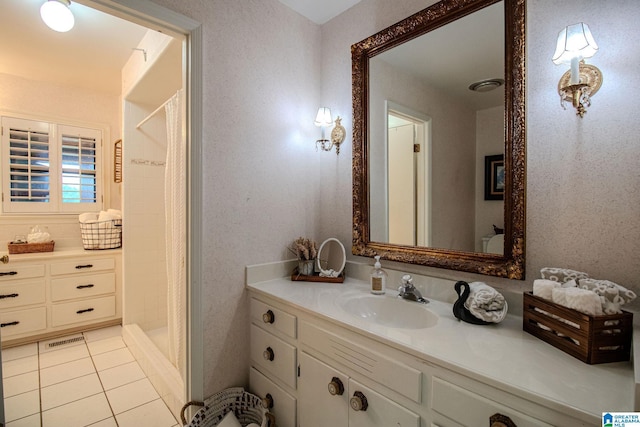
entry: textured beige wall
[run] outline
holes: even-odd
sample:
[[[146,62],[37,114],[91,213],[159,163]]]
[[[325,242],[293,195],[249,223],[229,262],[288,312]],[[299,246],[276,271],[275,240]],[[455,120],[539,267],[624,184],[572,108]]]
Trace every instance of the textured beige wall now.
[[[245,265],[289,258],[284,248],[298,234],[319,238],[335,236],[349,248],[351,240],[351,45],[434,2],[421,0],[366,0],[319,28],[273,0],[217,0],[211,1],[153,0],[203,23],[204,43],[204,255],[202,300],[205,334],[205,394],[246,381],[248,369],[248,312],[243,287]],[[598,0],[532,0],[528,1],[527,85],[528,182],[527,237],[527,281],[511,281],[450,271],[396,264],[396,268],[444,277],[485,281],[501,289],[528,290],[541,267],[551,265],[586,270],[595,277],[611,279],[639,291],[640,201],[640,145],[637,141],[640,123],[635,117],[635,100],[640,94],[638,75],[640,32],[634,27],[640,4],[633,0],[617,0],[614,7]],[[555,89],[562,70],[550,61],[559,29],[580,19],[589,23],[602,50],[592,61],[604,71],[605,83],[584,120],[560,108]],[[320,136],[318,130],[310,124],[320,103],[331,107],[333,115],[341,115],[348,135],[338,157],[333,153],[315,153],[312,142]]]
[[[316,153],[314,143],[321,133],[312,123],[321,102],[320,93],[322,65],[320,58],[320,28],[275,0],[218,0],[208,1],[156,0],[156,2],[202,23],[204,51],[203,78],[203,245],[202,298],[199,302],[202,306],[204,337],[204,394],[209,395],[223,388],[248,383],[249,363],[248,306],[244,288],[245,265],[291,258],[286,248],[296,237],[305,235],[319,240],[326,236],[320,234],[321,214],[325,201],[321,197],[320,169],[335,166],[335,153]],[[348,151],[341,159],[350,160]]]

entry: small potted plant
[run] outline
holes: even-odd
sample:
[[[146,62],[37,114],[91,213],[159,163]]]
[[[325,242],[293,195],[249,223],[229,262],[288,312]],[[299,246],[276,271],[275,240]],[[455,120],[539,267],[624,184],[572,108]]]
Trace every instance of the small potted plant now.
[[[314,273],[315,262],[317,255],[317,246],[315,241],[307,238],[300,237],[295,240],[289,248],[290,251],[295,254],[298,260],[298,274],[310,276]]]

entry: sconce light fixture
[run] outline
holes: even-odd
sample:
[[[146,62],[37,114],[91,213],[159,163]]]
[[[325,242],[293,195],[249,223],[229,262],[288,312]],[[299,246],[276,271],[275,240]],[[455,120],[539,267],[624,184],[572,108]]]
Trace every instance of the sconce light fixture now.
[[[571,69],[562,76],[558,85],[558,91],[561,101],[561,106],[566,109],[564,101],[570,101],[577,111],[577,115],[582,118],[586,112],[586,108],[591,105],[591,97],[598,91],[602,84],[602,73],[597,67],[584,63],[584,58],[590,58],[599,50],[587,24],[583,23],[578,23],[568,26],[559,33],[555,52],[552,60],[556,64],[571,64]]]
[[[66,32],[72,29],[75,23],[74,16],[70,8],[70,0],[48,0],[40,7],[40,14],[42,19],[49,28],[58,32]]]
[[[344,141],[346,133],[345,129],[341,124],[342,119],[338,116],[335,121],[335,125],[331,132],[330,139],[326,139],[324,133],[324,128],[333,124],[331,116],[330,108],[326,107],[320,107],[317,114],[314,124],[322,129],[322,138],[316,141],[316,152],[319,146],[324,151],[330,151],[335,146],[337,155],[339,154],[340,144]]]

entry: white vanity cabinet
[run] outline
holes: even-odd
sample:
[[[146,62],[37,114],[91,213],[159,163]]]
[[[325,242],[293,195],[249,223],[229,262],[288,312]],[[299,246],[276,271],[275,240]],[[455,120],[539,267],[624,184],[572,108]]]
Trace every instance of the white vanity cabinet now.
[[[268,290],[270,284],[265,282],[264,288],[261,284],[249,286],[251,306],[251,345],[252,365],[250,377],[250,390],[271,403],[278,427],[342,426],[347,427],[406,426],[417,427],[461,427],[478,426],[501,427],[583,427],[599,425],[599,417],[540,395],[529,395],[510,384],[504,384],[498,376],[487,378],[457,367],[449,362],[378,338],[374,331],[363,331],[358,325],[329,308],[315,307],[311,308],[304,305],[310,296],[300,290],[289,291],[284,284],[271,285],[276,288],[273,296]],[[397,336],[407,341],[412,332],[398,330]],[[299,293],[299,300],[289,303],[288,294]],[[317,287],[319,294],[325,295],[333,290]],[[434,341],[433,346],[453,345],[440,340]],[[273,353],[265,351],[269,346],[273,352],[275,360],[269,360]],[[281,363],[274,363],[280,355]],[[366,400],[365,408],[359,406]]]
[[[121,250],[92,252],[81,250],[70,250],[49,253],[10,255],[8,264],[0,265],[0,334],[3,346],[9,346],[43,339],[51,336],[77,332],[89,327],[102,326],[119,323],[121,318]]]

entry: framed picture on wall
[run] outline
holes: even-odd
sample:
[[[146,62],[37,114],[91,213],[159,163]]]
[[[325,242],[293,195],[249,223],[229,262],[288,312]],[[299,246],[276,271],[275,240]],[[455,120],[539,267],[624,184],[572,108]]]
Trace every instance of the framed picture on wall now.
[[[504,200],[505,177],[504,160],[504,155],[499,155],[485,156],[485,200]]]

